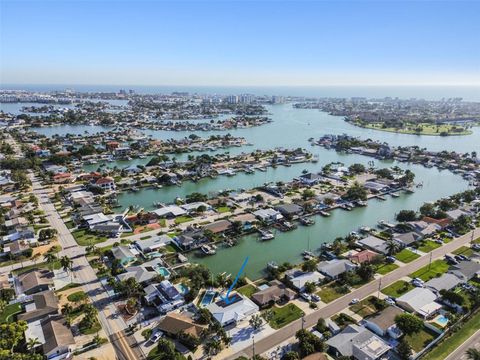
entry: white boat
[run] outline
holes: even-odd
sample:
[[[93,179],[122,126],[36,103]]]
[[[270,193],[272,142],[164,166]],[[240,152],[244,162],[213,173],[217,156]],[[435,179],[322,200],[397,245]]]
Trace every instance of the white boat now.
[[[200,250],[206,255],[212,255],[216,254],[216,251],[213,246],[207,244],[200,246]]]
[[[271,261],[267,263],[267,268],[276,270],[277,269],[279,268],[278,264],[276,262],[272,261]]]
[[[392,196],[390,197],[397,198],[400,196],[398,193],[391,193],[390,195]]]
[[[275,235],[270,231],[266,230],[259,230],[259,232],[261,236],[261,240],[264,241],[274,239]]]

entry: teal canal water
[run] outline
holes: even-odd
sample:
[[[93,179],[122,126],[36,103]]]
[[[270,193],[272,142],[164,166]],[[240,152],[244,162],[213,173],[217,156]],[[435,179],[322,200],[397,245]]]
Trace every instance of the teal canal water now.
[[[233,148],[219,152],[229,151],[233,155],[241,152],[278,147],[299,147],[306,148],[319,156],[319,163],[297,164],[290,167],[280,167],[251,175],[239,174],[234,177],[219,177],[215,179],[205,179],[196,183],[186,182],[179,187],[175,186],[158,189],[145,189],[135,193],[124,193],[119,195],[119,201],[122,206],[136,205],[152,210],[154,202],[170,202],[177,196],[183,197],[194,191],[208,193],[226,189],[250,188],[271,181],[288,181],[301,174],[303,169],[318,171],[327,163],[334,161],[341,161],[347,165],[358,162],[365,164],[371,159],[357,155],[340,154],[318,147],[311,147],[306,139],[312,137],[317,138],[324,134],[346,134],[385,141],[392,145],[416,145],[433,150],[453,150],[463,152],[477,151],[480,140],[480,128],[474,128],[474,135],[458,137],[438,137],[395,134],[359,128],[344,122],[342,118],[329,115],[317,110],[307,110],[294,109],[288,104],[267,107],[274,121],[261,127],[229,131],[232,135],[245,137],[254,147]],[[255,279],[262,276],[262,272],[269,261],[280,263],[287,261],[293,263],[301,261],[301,252],[306,249],[316,250],[324,243],[333,241],[337,236],[345,236],[349,232],[363,226],[373,226],[381,219],[392,220],[397,212],[403,209],[417,209],[425,202],[435,200],[467,189],[468,185],[462,178],[447,171],[440,172],[436,169],[427,169],[416,165],[396,164],[403,168],[408,168],[416,173],[416,182],[423,182],[424,186],[411,195],[403,195],[399,198],[389,198],[385,201],[371,200],[367,208],[358,208],[350,212],[339,210],[333,211],[330,218],[316,217],[316,224],[310,227],[300,227],[296,230],[285,233],[277,232],[275,239],[268,242],[259,242],[257,236],[245,236],[236,247],[228,248],[219,248],[216,255],[208,257],[199,257],[195,254],[190,254],[190,261],[205,264],[215,273],[223,272],[232,273],[236,272],[246,256],[250,257],[246,272],[249,277]],[[51,135],[65,131],[82,133],[86,130],[90,132],[101,131],[101,127],[80,126],[67,128],[61,127],[37,129],[42,133]],[[187,136],[188,132],[145,131],[145,133],[159,139],[180,138]],[[139,159],[132,162],[110,163],[106,165],[124,167],[133,163],[146,163],[148,159]],[[376,161],[376,167],[392,166],[392,162]],[[196,132],[200,137],[223,132]],[[89,165],[85,170],[95,170],[99,165]],[[180,161],[184,156],[176,156]]]

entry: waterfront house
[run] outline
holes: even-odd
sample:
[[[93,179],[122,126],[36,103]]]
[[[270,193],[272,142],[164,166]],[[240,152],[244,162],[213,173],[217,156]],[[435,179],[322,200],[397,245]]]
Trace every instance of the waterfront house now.
[[[126,272],[117,275],[117,278],[121,281],[127,280],[129,278],[135,278],[136,281],[141,284],[147,284],[153,281],[154,278],[159,275],[153,267],[145,267],[143,263],[142,265],[138,266],[131,266],[126,268]]]
[[[422,238],[421,237],[418,233],[411,231],[413,232],[401,233],[396,233],[392,235],[392,239],[398,243],[403,247],[409,246],[415,243]]]
[[[400,307],[409,312],[417,314],[425,318],[429,317],[436,313],[440,310],[442,306],[436,302],[437,298],[437,295],[429,289],[425,288],[416,287],[403,295],[396,299],[396,304]]]
[[[347,326],[343,331],[329,339],[326,342],[329,348],[330,353],[337,357],[343,356],[347,357],[351,357],[357,360],[366,360],[387,359],[391,347],[379,337],[364,327],[352,324]]]
[[[102,177],[98,179],[97,179],[94,184],[102,189],[107,192],[115,191],[116,188],[115,183],[113,178],[109,177]]]
[[[183,250],[186,251],[192,250],[199,247],[200,245],[209,240],[205,236],[202,229],[196,229],[189,226],[183,233],[179,235],[174,237],[173,240],[178,247]]]
[[[223,327],[231,324],[236,324],[251,315],[259,311],[259,307],[249,299],[242,295],[237,293],[229,295],[230,302],[227,305],[224,300],[219,300],[206,306],[206,308],[212,315]]]
[[[113,221],[111,221],[104,223],[96,224],[90,227],[91,231],[97,234],[106,236],[112,238],[117,237],[121,230],[122,229],[122,225],[118,223]]]
[[[284,284],[277,280],[273,280],[266,289],[258,291],[251,296],[251,298],[255,303],[261,307],[265,307],[273,304],[279,302],[292,300],[296,295],[294,291],[286,287]]]
[[[151,238],[143,240],[137,241],[134,243],[137,248],[144,254],[146,254],[157,250],[171,243],[172,242],[172,238],[166,235],[155,235],[151,237]]]
[[[401,309],[395,306],[389,306],[380,312],[376,313],[369,317],[365,319],[365,326],[376,334],[382,337],[386,337],[388,336],[394,339],[398,339],[402,334],[402,333],[398,328],[395,322],[395,317],[403,313]]]
[[[378,253],[368,250],[363,250],[361,251],[356,253],[349,256],[348,259],[355,264],[370,263],[377,257],[380,256]]]
[[[193,213],[197,211],[198,211],[199,208],[202,208],[206,210],[210,210],[211,208],[212,207],[208,204],[204,202],[192,202],[194,203],[189,203],[181,205],[180,207],[188,213]]]
[[[168,205],[152,211],[154,213],[160,218],[174,218],[178,216],[186,215],[187,211],[176,205]]]
[[[203,228],[204,231],[210,231],[214,234],[223,233],[230,229],[232,225],[232,223],[228,220],[218,220],[214,222],[206,225]]]
[[[439,277],[431,279],[425,283],[425,287],[430,290],[439,295],[441,290],[450,290],[454,288],[463,281],[460,278],[453,274],[449,273],[445,273]]]
[[[305,289],[305,284],[308,282],[312,283],[317,284],[326,277],[325,276],[315,271],[311,272],[306,272],[296,269],[290,269],[285,274],[285,278],[288,284],[292,287],[302,293]]]
[[[388,253],[387,246],[385,241],[379,238],[372,235],[370,235],[366,237],[357,241],[357,243],[361,246],[382,254],[386,254]]]
[[[270,208],[265,208],[267,209],[260,209],[252,213],[261,221],[267,223],[273,223],[282,219],[284,218],[280,212]]]
[[[42,291],[46,291],[53,288],[53,272],[46,270],[37,270],[35,269],[22,274],[18,276],[17,281],[17,295],[23,294],[27,295],[31,295]]]
[[[317,270],[322,274],[326,276],[328,279],[333,280],[337,279],[342,274],[346,272],[354,270],[357,266],[348,260],[344,259],[331,259],[333,260],[324,261],[320,262],[317,266]]]
[[[453,220],[459,219],[458,218],[463,215],[468,216],[472,215],[470,213],[460,209],[455,209],[446,212],[448,219]]]
[[[299,215],[303,212],[303,208],[299,205],[291,203],[289,204],[282,204],[275,207],[275,211],[276,210],[281,213],[284,217],[291,219],[294,215]]]
[[[303,174],[299,177],[301,183],[308,186],[312,186],[317,184],[321,182],[323,178],[323,176],[319,174],[309,173],[305,174]]]
[[[428,223],[422,220],[420,221],[407,222],[411,227],[412,225],[413,231],[417,234],[422,238],[436,233],[438,231],[442,229],[442,228],[439,224],[433,223]]]
[[[378,181],[366,181],[363,185],[365,188],[373,193],[378,193],[387,191],[389,188],[389,186]]]
[[[231,217],[230,219],[232,223],[239,222],[242,224],[242,230],[247,231],[252,229],[254,225],[257,221],[256,217],[253,214],[249,213],[244,213],[246,214],[241,214]]]
[[[119,260],[121,265],[124,266],[136,260],[136,256],[135,255],[128,246],[119,245],[121,246],[112,247],[112,254],[115,259]]]
[[[32,296],[32,301],[25,304],[24,305],[25,312],[17,316],[17,321],[25,321],[28,323],[39,320],[43,319],[51,315],[58,315],[58,299],[53,291],[48,290],[41,292],[37,293]]]

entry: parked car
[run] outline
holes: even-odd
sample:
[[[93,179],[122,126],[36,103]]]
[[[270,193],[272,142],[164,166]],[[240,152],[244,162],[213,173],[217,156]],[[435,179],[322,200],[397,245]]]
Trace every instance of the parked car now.
[[[300,297],[307,301],[311,301],[311,295],[302,292],[301,294],[300,292]]]
[[[312,294],[311,296],[311,300],[315,302],[319,302],[321,300],[319,296],[315,294]]]
[[[475,250],[480,250],[480,244],[474,243],[476,244],[474,244],[470,247]]]
[[[394,263],[396,260],[397,259],[393,256],[387,256],[386,259],[387,262],[390,263]]]
[[[353,298],[350,302],[351,306],[352,305],[359,303],[361,301],[357,298]]]
[[[389,297],[385,299],[385,302],[389,305],[395,305],[396,303],[394,299],[390,297]]]
[[[434,242],[438,244],[443,244],[443,241],[440,239],[435,239]]]
[[[163,332],[159,330],[155,330],[157,331],[154,331],[149,340],[149,341],[153,344],[159,341],[159,339],[163,336]]]

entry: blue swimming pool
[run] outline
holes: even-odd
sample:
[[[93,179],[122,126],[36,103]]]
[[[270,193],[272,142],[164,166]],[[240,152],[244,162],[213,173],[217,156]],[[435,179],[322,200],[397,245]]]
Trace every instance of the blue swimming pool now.
[[[201,306],[206,306],[213,302],[217,294],[217,292],[215,291],[209,290],[207,291],[206,291],[204,296],[203,297],[201,302]]]
[[[433,321],[443,327],[445,327],[449,321],[448,318],[443,315],[438,315]]]
[[[159,267],[158,269],[157,267],[157,271],[158,273],[166,278],[170,278],[168,277],[172,274],[171,273],[167,268],[163,267]]]

